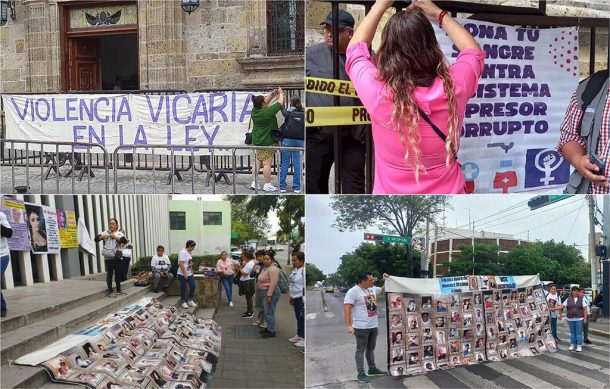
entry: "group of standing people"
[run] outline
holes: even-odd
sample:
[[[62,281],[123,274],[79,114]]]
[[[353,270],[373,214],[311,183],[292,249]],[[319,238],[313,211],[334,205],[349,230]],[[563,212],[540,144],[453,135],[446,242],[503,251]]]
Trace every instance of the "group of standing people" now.
[[[556,341],[560,341],[557,335],[557,322],[562,320],[564,307],[566,310],[567,321],[571,337],[569,350],[574,351],[581,352],[584,338],[584,343],[591,344],[588,335],[588,321],[591,314],[591,303],[585,295],[585,289],[577,286],[572,286],[570,295],[566,297],[563,301],[557,291],[557,287],[554,283],[549,286],[549,292],[546,297],[551,313],[551,332]]]
[[[108,222],[108,228],[95,237],[95,242],[103,241],[102,254],[107,274],[106,280],[108,291],[108,297],[115,298],[119,295],[127,294],[121,291],[121,282],[126,281],[129,266],[132,256],[132,243],[128,240],[124,229],[119,227],[119,221],[115,218],[110,218]],[[113,274],[115,279],[116,289],[116,293],[114,293],[112,285]]]
[[[285,97],[284,91],[279,87],[265,96],[261,95],[253,96],[253,108],[251,116],[252,124],[252,146],[274,146],[278,143],[277,133],[274,140],[274,135],[278,130],[278,123],[276,115],[281,112],[285,119],[284,124],[280,128],[281,139],[280,145],[286,147],[304,147],[304,110],[299,96],[293,96],[290,101],[290,108],[284,109]],[[281,154],[281,163],[279,184],[281,193],[287,192],[287,176],[291,159],[294,171],[292,186],[294,193],[301,193],[301,151],[283,150]],[[271,183],[271,165],[275,151],[271,149],[260,149],[255,151],[256,160],[252,170],[252,178],[251,189],[261,189],[255,181],[261,166],[263,167],[264,184],[262,188],[264,192],[275,192],[279,189]],[[275,103],[271,102],[276,99]]]
[[[233,284],[238,284],[240,295],[245,295],[246,305],[246,311],[242,313],[241,317],[247,319],[254,318],[254,305],[260,307],[256,320],[252,324],[260,328],[260,337],[265,338],[276,337],[276,307],[283,291],[281,286],[282,278],[287,278],[280,265],[274,257],[274,252],[259,250],[254,253],[248,250],[243,250],[241,261],[229,259],[226,251],[221,252],[220,258],[217,262],[216,270],[221,274],[221,281],[227,297],[229,307],[233,307]],[[294,309],[297,322],[297,334],[288,340],[298,347],[304,347],[304,306],[303,302],[305,282],[304,266],[305,258],[303,252],[293,252],[292,257],[293,271],[287,279],[288,286],[289,300]],[[235,281],[238,276],[239,280]]]

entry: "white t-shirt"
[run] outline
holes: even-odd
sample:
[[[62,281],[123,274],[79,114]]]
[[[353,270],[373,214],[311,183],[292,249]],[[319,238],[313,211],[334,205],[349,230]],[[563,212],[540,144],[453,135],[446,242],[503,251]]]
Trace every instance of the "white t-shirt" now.
[[[162,254],[164,255],[160,257],[156,255],[152,257],[151,264],[151,266],[154,270],[159,271],[166,271],[170,270],[171,262],[169,258],[166,254]]]
[[[184,248],[179,252],[178,257],[178,262],[179,260],[177,274],[186,277],[192,275],[192,269],[191,271],[192,263],[192,255]],[[182,273],[182,269],[180,266],[180,262],[183,262],[187,272],[186,276]]]
[[[8,244],[8,238],[2,237],[0,237],[0,257],[10,255],[10,250]],[[7,217],[6,216],[3,212],[0,212],[0,224],[5,227],[8,228],[12,228],[8,221]]]
[[[253,259],[249,261],[248,262],[242,269],[242,271],[246,273],[246,275],[241,275],[240,278],[241,281],[247,281],[253,279],[254,279],[254,277],[250,277],[250,273],[251,273],[254,267],[255,263],[254,259]]]
[[[347,292],[344,300],[344,304],[350,304],[353,306],[352,313],[352,324],[354,328],[361,329],[369,329],[378,327],[378,317],[377,294],[381,292],[381,288],[377,287],[366,289],[356,285]]]
[[[573,299],[576,303],[578,298],[574,299],[574,297],[570,296],[565,300],[564,300],[563,304],[566,308],[567,309],[569,299]],[[584,319],[582,318],[571,318],[573,319],[567,318],[568,321],[579,321]],[[587,307],[587,304],[584,297],[583,296],[582,303],[582,307],[585,308]]]
[[[289,293],[291,298],[298,298],[303,297],[304,290],[305,284],[304,270],[304,266],[299,269],[295,268],[292,271],[288,279],[289,285]]]
[[[551,309],[561,305],[561,301],[560,297],[556,294],[554,294],[548,293],[546,297],[548,304]],[[551,311],[551,317],[557,317],[557,311]]]

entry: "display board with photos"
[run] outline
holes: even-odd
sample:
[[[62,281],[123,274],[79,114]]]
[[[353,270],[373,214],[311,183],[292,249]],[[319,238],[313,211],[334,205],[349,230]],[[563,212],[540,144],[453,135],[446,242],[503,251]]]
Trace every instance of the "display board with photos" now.
[[[174,306],[166,306],[153,299],[143,307],[136,304],[109,315],[96,323],[75,333],[64,343],[73,345],[57,354],[53,345],[33,357],[29,355],[18,359],[16,363],[29,364],[41,355],[46,359],[39,364],[48,372],[54,382],[77,384],[92,388],[180,388],[184,389],[204,388],[217,363],[221,345],[221,327],[211,319],[200,319],[190,313],[181,311]],[[72,339],[81,339],[77,344]]]
[[[556,352],[557,348],[550,329],[550,313],[541,284],[537,276],[466,276],[434,279],[412,279],[391,277],[386,281],[388,337],[388,363],[391,376],[416,375],[435,370],[535,355],[546,352]]]

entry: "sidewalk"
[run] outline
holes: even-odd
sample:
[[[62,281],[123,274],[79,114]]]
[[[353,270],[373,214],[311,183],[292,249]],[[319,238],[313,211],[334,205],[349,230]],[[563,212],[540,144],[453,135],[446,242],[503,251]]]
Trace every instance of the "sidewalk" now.
[[[220,357],[211,386],[215,388],[229,387],[234,388],[304,388],[304,355],[288,339],[296,335],[296,320],[293,308],[289,303],[287,294],[282,294],[276,308],[276,337],[264,339],[259,336],[259,327],[251,325],[257,318],[245,319],[240,316],[246,310],[245,303],[245,296],[238,296],[238,288],[233,286],[233,299],[234,307],[229,307],[225,292],[223,287],[221,302],[215,314],[215,321],[222,326],[222,345]],[[259,309],[255,306],[254,310],[256,315]]]

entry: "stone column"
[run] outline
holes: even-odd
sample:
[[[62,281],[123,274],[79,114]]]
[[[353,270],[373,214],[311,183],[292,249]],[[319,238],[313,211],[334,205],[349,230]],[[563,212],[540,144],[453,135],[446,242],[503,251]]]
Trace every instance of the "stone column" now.
[[[261,57],[267,55],[267,51],[266,26],[267,22],[266,13],[266,0],[257,0],[255,1],[246,1],[246,14],[248,29],[248,44],[247,57]]]
[[[25,28],[26,60],[27,71],[26,80],[26,91],[31,92],[48,92],[59,91],[60,87],[59,36],[59,29],[58,10],[56,1],[46,0],[23,0],[22,3],[25,7],[25,18],[24,22]]]
[[[140,89],[184,89],[186,85],[186,76],[183,31],[183,12],[178,1],[154,0],[138,0],[139,45],[140,65]]]

